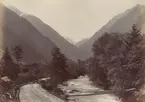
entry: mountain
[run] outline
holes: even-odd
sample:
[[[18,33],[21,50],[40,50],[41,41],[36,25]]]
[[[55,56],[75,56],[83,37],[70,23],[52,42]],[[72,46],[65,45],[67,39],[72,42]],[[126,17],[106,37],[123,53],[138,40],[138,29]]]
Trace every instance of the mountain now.
[[[114,17],[105,25],[90,38],[90,39],[80,46],[79,45],[79,49],[87,51],[87,53],[88,57],[92,56],[92,51],[91,51],[93,43],[106,32],[112,33],[113,32],[118,32],[122,33],[130,31],[133,24],[137,24],[136,25],[144,34],[145,30],[145,6],[141,5],[137,4],[139,5],[137,5],[134,7],[130,9],[129,9],[123,13],[120,14]]]
[[[65,37],[66,40],[70,43],[74,45],[75,45],[75,43],[71,38]]]
[[[22,13],[19,15],[23,18],[24,18],[32,24],[41,34],[48,38],[55,44],[56,44],[56,46],[60,48],[61,52],[65,54],[68,58],[74,61],[77,61],[79,59],[84,59],[87,57],[84,55],[87,55],[83,52],[86,52],[79,49],[74,45],[72,44],[64,38],[61,36],[60,36],[58,32],[57,32],[48,25],[46,24],[41,20],[39,18],[32,15],[24,14],[26,13]]]
[[[32,24],[25,19],[23,18],[19,15],[8,8],[2,4],[0,3],[0,38],[1,43],[0,44],[0,52],[2,53],[7,46],[12,54],[13,54],[11,49],[15,46],[17,45],[21,45],[24,51],[23,60],[24,62],[28,63],[44,61],[48,61],[51,59],[51,55],[50,54],[52,50],[56,45],[47,37],[43,36]]]
[[[80,41],[75,44],[78,48],[83,45],[83,44],[89,40],[89,38],[86,38]]]

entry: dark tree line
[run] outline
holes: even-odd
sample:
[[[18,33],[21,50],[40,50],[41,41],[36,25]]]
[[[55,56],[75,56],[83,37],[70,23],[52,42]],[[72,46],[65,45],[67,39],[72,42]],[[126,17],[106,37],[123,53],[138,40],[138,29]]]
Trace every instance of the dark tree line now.
[[[115,92],[115,94],[122,98],[126,98],[130,96],[134,96],[134,93],[138,91],[142,86],[144,83],[144,64],[145,58],[144,37],[141,33],[140,30],[137,29],[135,25],[133,25],[132,30],[129,32],[124,34],[118,33],[106,33],[93,44],[93,49],[92,49],[94,54],[92,60],[91,59],[92,62],[90,66],[89,73],[90,79],[97,84],[101,84],[104,88],[111,89]],[[126,91],[130,89],[135,89],[132,91]]]
[[[76,63],[71,63],[72,61],[69,62],[67,58],[64,54],[62,54],[59,48],[55,47],[52,51],[52,59],[50,63],[43,64],[38,62],[37,63],[35,62],[31,64],[24,64],[22,63],[23,53],[24,51],[21,45],[17,45],[11,49],[5,48],[3,55],[0,62],[1,76],[2,77],[7,76],[14,81],[15,79],[18,83],[19,81],[22,83],[24,82],[36,80],[43,77],[47,77],[50,76],[53,82],[57,84],[57,83],[61,83],[68,80],[69,79],[78,76],[77,67],[78,67]],[[70,71],[70,70],[75,72],[72,74],[72,72],[68,72]],[[74,73],[76,74],[74,75],[73,75]],[[75,69],[77,70],[74,70]]]

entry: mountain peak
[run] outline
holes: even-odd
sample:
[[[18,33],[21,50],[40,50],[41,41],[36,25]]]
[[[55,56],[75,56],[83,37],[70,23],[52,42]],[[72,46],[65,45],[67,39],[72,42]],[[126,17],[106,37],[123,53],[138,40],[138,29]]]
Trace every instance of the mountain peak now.
[[[130,31],[133,24],[136,24],[137,28],[139,28],[144,35],[145,31],[145,6],[140,4],[137,4],[137,5],[133,7],[118,15],[117,15],[114,17],[105,25],[98,31],[88,40],[80,46],[78,47],[82,50],[88,51],[87,52],[88,56],[92,56],[92,49],[91,51],[93,43],[99,38],[106,32],[110,33],[119,32],[123,34]]]
[[[133,8],[140,11],[145,11],[145,6],[140,4],[138,4]]]
[[[138,4],[135,6],[140,8],[141,7],[145,7],[144,5]]]
[[[1,2],[0,4],[6,7],[12,11],[19,15],[22,13],[20,10],[13,6],[4,2]]]
[[[65,37],[65,39],[69,42],[74,45],[77,43],[75,42],[70,38],[66,37]]]

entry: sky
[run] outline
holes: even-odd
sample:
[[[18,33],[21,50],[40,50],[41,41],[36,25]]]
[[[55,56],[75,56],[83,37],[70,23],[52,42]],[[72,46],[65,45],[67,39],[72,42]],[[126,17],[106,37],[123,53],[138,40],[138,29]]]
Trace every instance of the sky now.
[[[77,42],[85,38],[91,37],[95,32],[96,32],[104,25],[113,17],[120,13],[121,13],[137,4],[145,4],[145,1],[143,0],[4,0],[4,2],[10,5],[12,5],[19,9],[20,11],[37,16],[38,17],[43,21],[49,25],[61,35],[66,38],[72,39],[75,42]]]

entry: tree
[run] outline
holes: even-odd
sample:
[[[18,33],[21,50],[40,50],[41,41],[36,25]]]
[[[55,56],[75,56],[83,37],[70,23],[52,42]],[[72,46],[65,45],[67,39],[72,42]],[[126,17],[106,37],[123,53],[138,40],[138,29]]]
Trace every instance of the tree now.
[[[93,45],[92,52],[93,50],[93,54],[92,63],[90,64],[89,75],[91,80],[97,84],[101,85],[103,88],[108,89],[110,84],[110,82],[107,76],[108,71],[108,67],[111,66],[107,64],[110,64],[106,62],[110,61],[110,57],[115,55],[117,51],[120,46],[121,38],[119,38],[120,35],[115,33],[111,34],[105,33],[103,36],[96,41],[95,42]],[[120,39],[115,39],[118,38]]]
[[[144,51],[145,53],[145,48],[142,46],[145,44],[143,39],[144,37],[145,36],[141,35],[140,30],[137,29],[135,25],[133,25],[132,28],[131,32],[123,34],[117,33],[105,34],[99,39],[94,43],[93,48],[93,52],[94,52],[92,74],[92,78],[95,79],[99,77],[101,79],[99,72],[102,70],[101,73],[104,73],[106,77],[105,77],[109,82],[114,92],[122,98],[126,98],[130,96],[134,96],[135,91],[136,91],[141,88],[141,87],[144,83],[144,73],[145,69],[144,66],[145,56]],[[135,88],[135,90],[131,91],[125,91],[131,88]]]
[[[66,60],[67,60],[65,56],[63,56],[65,55],[61,53],[59,47],[58,49],[57,47],[53,49],[52,54],[53,58],[52,59],[52,64],[51,62],[52,66],[52,70],[54,75],[53,76],[56,80],[57,78],[63,81],[65,81],[70,77],[69,74],[66,69],[68,67],[67,64]]]
[[[14,56],[18,64],[20,62],[23,57],[23,50],[21,46],[19,45],[18,45],[13,48]]]
[[[8,76],[10,79],[15,80],[15,79],[17,76],[20,70],[17,66],[18,65],[14,63],[10,54],[8,48],[5,48],[5,50],[3,56],[1,60],[2,76]]]
[[[10,70],[9,69],[11,68],[9,68],[12,62],[12,59],[9,53],[8,48],[5,48],[1,61],[1,65],[2,69],[1,67],[2,72],[2,76],[8,75],[11,74]]]
[[[17,45],[12,49],[13,51],[13,57],[15,58],[16,62],[15,61],[16,66],[15,64],[15,68],[17,71],[18,74],[20,72],[21,62],[20,64],[22,57],[23,59],[23,50],[21,46],[22,45]]]
[[[78,66],[77,71],[79,76],[84,75],[86,74],[86,70],[85,61],[81,61],[79,58],[77,62],[77,68]]]
[[[127,92],[124,91],[130,88],[136,88],[138,89],[140,87],[143,80],[141,82],[142,76],[142,72],[140,71],[144,69],[144,67],[143,66],[145,57],[144,56],[144,49],[141,47],[144,45],[143,42],[143,37],[140,32],[136,27],[137,26],[133,25],[132,30],[131,32],[126,35],[126,38],[123,43],[122,41],[122,46],[126,46],[121,48],[125,50],[121,51],[119,51],[116,59],[114,62],[114,67],[110,68],[110,71],[109,69],[108,74],[109,78],[114,85],[113,88],[119,92],[117,93],[124,95],[123,97],[131,94],[133,93]]]

